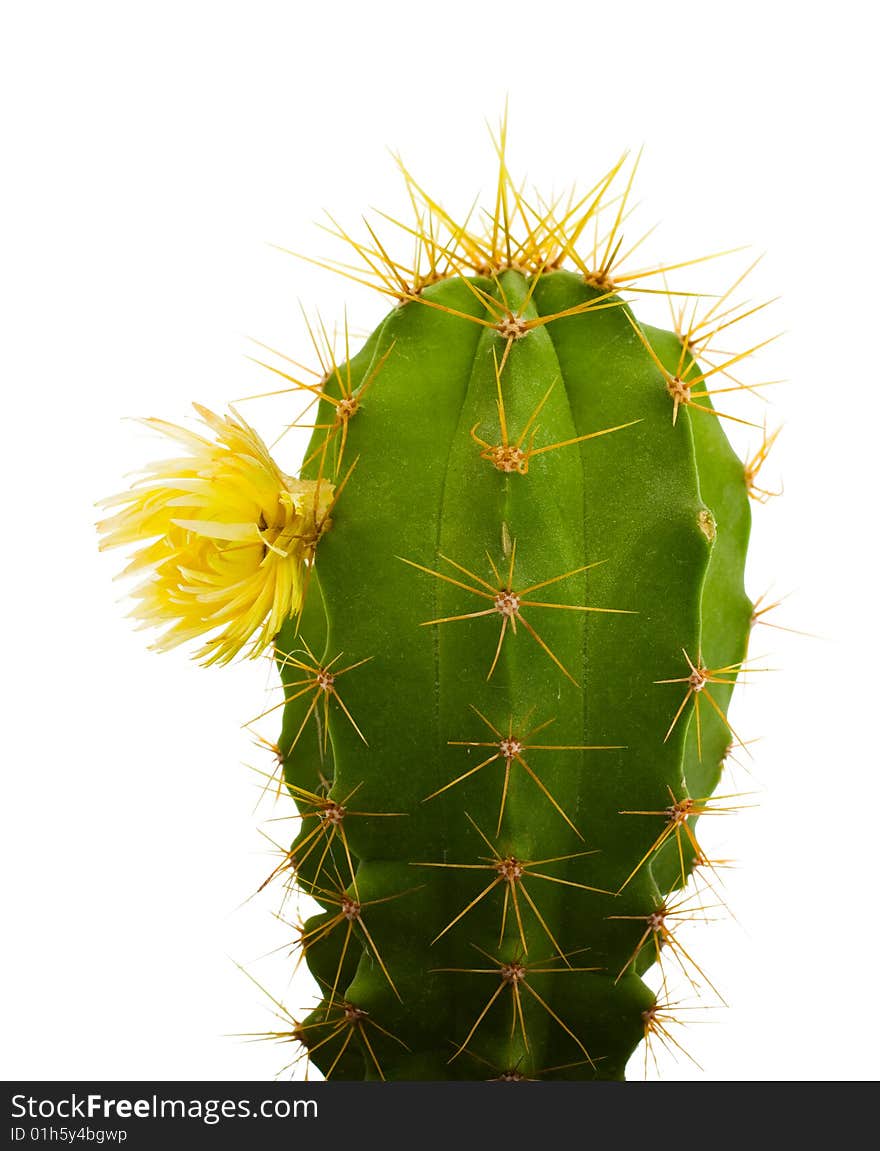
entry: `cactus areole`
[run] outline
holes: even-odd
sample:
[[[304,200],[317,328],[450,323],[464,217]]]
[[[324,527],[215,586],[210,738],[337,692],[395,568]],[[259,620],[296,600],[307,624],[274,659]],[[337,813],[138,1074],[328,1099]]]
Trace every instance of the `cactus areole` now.
[[[743,663],[754,610],[742,587],[754,478],[732,450],[709,389],[741,354],[713,352],[716,334],[748,314],[725,297],[688,301],[669,331],[641,324],[629,304],[642,280],[618,260],[632,174],[620,195],[622,160],[586,195],[549,207],[532,207],[507,172],[501,128],[497,193],[481,224],[457,223],[405,172],[416,222],[397,227],[418,248],[414,267],[394,258],[375,232],[352,244],[364,272],[350,274],[387,294],[392,309],[355,355],[319,334],[320,370],[306,380],[276,366],[313,432],[298,477],[285,476],[244,419],[201,411],[215,439],[158,424],[190,453],[147,474],[100,525],[107,544],[142,542],[131,566],[144,572],[140,615],[169,626],[158,645],[212,635],[199,654],[207,661],[271,649],[284,685],[272,791],[295,806],[297,834],[271,877],[312,897],[322,910],[302,923],[298,944],[322,997],[285,1032],[327,1077],[345,1079],[619,1079],[640,1042],[672,1042],[672,987],[716,991],[675,935],[714,878],[694,828],[698,816],[731,808],[729,797],[712,797],[735,736],[725,714]]]

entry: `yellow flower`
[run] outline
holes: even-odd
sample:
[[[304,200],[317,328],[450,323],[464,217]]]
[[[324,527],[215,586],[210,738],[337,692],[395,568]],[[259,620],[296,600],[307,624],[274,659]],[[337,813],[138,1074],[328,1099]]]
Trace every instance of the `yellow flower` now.
[[[132,594],[137,603],[131,614],[145,626],[169,625],[152,647],[163,650],[207,634],[212,636],[195,654],[206,664],[227,662],[248,645],[247,655],[256,656],[270,644],[283,623],[302,607],[304,572],[313,559],[317,541],[328,525],[334,486],[326,481],[297,480],[281,472],[258,433],[235,413],[222,417],[198,405],[193,405],[214,436],[213,440],[162,420],[150,419],[142,422],[181,444],[187,455],[153,464],[129,490],[98,504],[115,512],[98,524],[102,549],[133,544],[141,545],[123,574],[149,573]]]

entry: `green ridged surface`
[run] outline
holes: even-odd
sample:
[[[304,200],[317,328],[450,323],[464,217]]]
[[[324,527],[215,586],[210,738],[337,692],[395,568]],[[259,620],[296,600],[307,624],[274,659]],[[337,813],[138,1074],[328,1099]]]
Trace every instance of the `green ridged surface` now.
[[[621,1078],[654,997],[630,964],[645,922],[609,916],[648,916],[681,881],[679,858],[662,851],[629,877],[664,827],[663,816],[625,815],[624,810],[663,811],[674,797],[707,795],[715,785],[730,733],[705,707],[699,758],[690,708],[663,742],[686,687],[655,682],[687,674],[682,648],[714,668],[743,659],[751,607],[741,588],[749,516],[742,467],[713,415],[682,411],[675,426],[664,380],[621,305],[550,320],[511,344],[501,377],[508,428],[514,439],[553,384],[538,420],[535,448],[632,421],[634,426],[533,457],[527,475],[503,474],[481,457],[470,431],[498,443],[495,366],[507,343],[493,328],[468,320],[491,316],[468,284],[454,278],[425,289],[424,297],[463,316],[414,301],[392,311],[351,366],[354,387],[383,361],[349,427],[339,478],[358,460],[319,547],[304,613],[278,636],[278,650],[304,660],[304,641],[321,665],[339,655],[338,669],[368,658],[333,685],[369,743],[364,743],[332,696],[326,753],[320,706],[291,748],[313,696],[308,692],[286,705],[280,742],[288,782],[365,811],[399,816],[345,816],[347,856],[337,835],[317,874],[319,851],[310,852],[298,876],[303,887],[357,896],[374,948],[356,923],[342,956],[348,924],[339,917],[339,896],[315,895],[326,910],[306,923],[306,935],[339,920],[305,955],[326,999],[305,1021],[303,1033],[319,1068],[341,1078],[487,1079],[512,1070],[533,1078]],[[482,589],[495,583],[490,558],[505,579],[515,543],[514,590],[523,589],[593,563],[599,565],[524,596],[547,603],[614,609],[622,614],[522,606],[522,615],[578,683],[572,683],[521,624],[505,641],[489,680],[501,624],[499,613],[424,626],[424,621],[493,609],[491,601],[412,566],[419,565]],[[473,709],[515,736],[552,719],[530,742],[570,748],[524,751],[525,759],[584,838],[580,838],[518,762],[513,764],[500,834],[495,836],[505,767],[502,758],[426,802],[426,797],[493,753],[493,748],[452,746],[449,741],[499,742]],[[481,865],[491,853],[478,828],[500,856],[535,861],[588,852],[532,869],[568,882],[526,876],[523,883],[547,927],[519,895],[525,954],[512,906],[500,940],[504,884],[498,884],[432,946],[432,941],[497,875]],[[565,312],[598,295],[571,272],[543,274],[524,314],[532,318]],[[462,1051],[460,1047],[501,982],[496,965],[519,960],[526,967],[521,1019],[513,1030],[513,993],[506,984]],[[530,289],[526,276],[510,271],[473,284],[517,310]],[[671,369],[680,355],[677,336],[645,328],[654,349]],[[355,1028],[339,1022],[345,1003],[369,1013]],[[289,696],[305,674],[280,660]],[[700,525],[708,506],[718,526],[714,544]],[[569,957],[572,971],[557,957],[548,932]],[[318,422],[333,422],[334,409],[323,401]],[[730,688],[717,687],[712,694],[726,708]],[[622,745],[613,750],[576,750],[577,745]],[[455,570],[441,555],[467,568],[478,580]],[[316,825],[306,819],[299,843]]]

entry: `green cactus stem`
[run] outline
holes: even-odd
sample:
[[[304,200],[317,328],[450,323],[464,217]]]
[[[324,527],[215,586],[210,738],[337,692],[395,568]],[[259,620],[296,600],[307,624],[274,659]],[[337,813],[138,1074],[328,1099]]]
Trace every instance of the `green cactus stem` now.
[[[307,611],[277,637],[278,662],[289,693],[280,745],[290,785],[324,789],[328,802],[359,808],[314,869],[314,837],[293,843],[290,863],[326,910],[306,923],[301,943],[325,998],[305,1022],[304,1040],[315,1063],[331,1076],[401,1079],[490,1077],[619,1078],[661,1005],[639,976],[662,955],[690,964],[673,933],[685,902],[678,893],[695,867],[708,865],[693,828],[697,817],[730,806],[711,800],[733,734],[725,712],[745,654],[752,608],[742,586],[750,517],[746,476],[709,397],[710,370],[701,368],[685,334],[639,325],[610,274],[564,270],[520,240],[517,260],[489,236],[490,259],[412,283],[357,357],[343,365],[346,393],[327,385],[303,475],[351,477],[315,566]],[[380,1029],[368,1034],[331,1014],[354,1006]],[[338,686],[318,682],[337,666],[366,661]]]

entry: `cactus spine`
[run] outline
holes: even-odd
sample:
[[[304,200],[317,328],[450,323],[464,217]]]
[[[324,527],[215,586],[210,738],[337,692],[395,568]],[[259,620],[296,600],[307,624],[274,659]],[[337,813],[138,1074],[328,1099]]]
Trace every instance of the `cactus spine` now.
[[[733,359],[701,361],[716,333],[748,313],[718,301],[686,330],[666,331],[640,324],[619,293],[631,280],[615,274],[628,184],[606,239],[579,255],[576,241],[598,219],[620,165],[570,211],[531,212],[506,173],[502,132],[497,202],[485,234],[454,223],[410,178],[423,264],[404,273],[377,238],[355,248],[378,287],[397,303],[358,353],[327,364],[320,387],[291,382],[318,399],[313,435],[295,491],[316,493],[311,513],[298,505],[302,603],[276,635],[274,652],[284,688],[283,729],[276,745],[285,784],[303,819],[281,867],[323,908],[302,926],[301,946],[324,998],[291,1032],[327,1077],[376,1079],[620,1078],[637,1043],[663,1025],[664,1001],[641,978],[657,959],[691,963],[674,938],[688,876],[709,864],[695,834],[696,817],[725,807],[711,798],[732,740],[725,710],[744,660],[753,608],[743,589],[751,477],[733,452],[708,388]]]

